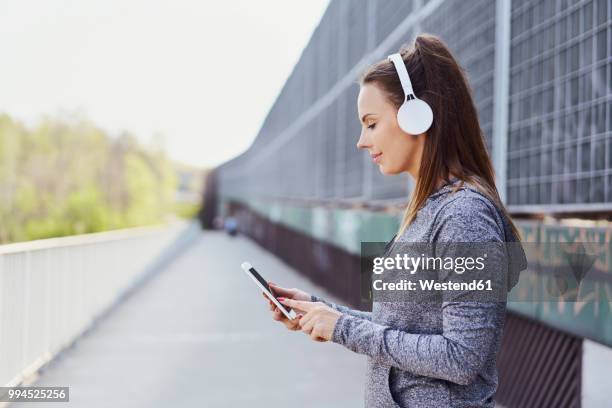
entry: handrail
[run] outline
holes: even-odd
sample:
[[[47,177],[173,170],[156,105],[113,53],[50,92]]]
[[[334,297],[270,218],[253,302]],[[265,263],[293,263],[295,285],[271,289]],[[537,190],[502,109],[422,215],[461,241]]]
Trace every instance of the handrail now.
[[[199,226],[196,222],[175,221],[168,224],[20,243],[0,246],[0,386],[16,386],[25,383],[37,371],[73,342],[122,299],[197,237]]]

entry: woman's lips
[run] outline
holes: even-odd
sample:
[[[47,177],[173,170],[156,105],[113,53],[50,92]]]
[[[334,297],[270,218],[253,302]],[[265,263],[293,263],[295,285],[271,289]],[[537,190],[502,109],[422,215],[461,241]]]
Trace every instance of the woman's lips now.
[[[374,162],[377,163],[380,161],[380,157],[382,156],[382,153],[378,153],[376,154],[372,154],[371,156]]]

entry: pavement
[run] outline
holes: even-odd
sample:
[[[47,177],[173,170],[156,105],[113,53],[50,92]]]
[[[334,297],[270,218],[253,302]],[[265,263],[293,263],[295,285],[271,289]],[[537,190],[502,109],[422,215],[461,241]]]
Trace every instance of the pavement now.
[[[32,386],[70,386],[70,402],[55,402],[13,403],[10,408],[77,407],[281,407],[362,407],[366,362],[365,358],[335,343],[313,341],[301,331],[290,331],[273,319],[261,292],[240,268],[242,261],[249,261],[267,279],[287,287],[296,287],[333,301],[337,300],[250,240],[242,236],[232,237],[218,231],[204,231],[199,239],[161,271],[107,315],[46,367]]]

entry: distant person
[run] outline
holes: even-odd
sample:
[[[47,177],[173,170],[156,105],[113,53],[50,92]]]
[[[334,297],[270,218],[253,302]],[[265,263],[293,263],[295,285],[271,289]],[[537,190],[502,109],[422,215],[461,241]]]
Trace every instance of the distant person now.
[[[434,35],[424,34],[416,37],[415,42],[398,53],[372,65],[361,75],[357,109],[362,128],[357,147],[368,151],[382,174],[389,176],[407,172],[415,181],[415,187],[392,245],[402,242],[469,242],[483,243],[518,242],[520,250],[512,256],[519,267],[508,272],[508,291],[516,282],[517,273],[527,266],[518,231],[503,205],[495,185],[494,170],[488,153],[469,85],[463,69],[444,43]],[[333,341],[368,357],[365,406],[369,408],[404,407],[493,407],[498,381],[496,362],[506,314],[506,286],[503,292],[504,299],[496,302],[469,302],[449,298],[449,294],[441,294],[438,302],[405,304],[398,302],[373,302],[372,312],[359,311],[335,304],[295,288],[290,289],[270,284],[284,304],[299,312],[299,319],[289,320],[268,300],[274,319],[283,322],[290,330],[301,330],[317,341]]]
[[[237,221],[235,217],[231,216],[227,216],[224,220],[224,229],[231,237],[236,236],[237,232]]]

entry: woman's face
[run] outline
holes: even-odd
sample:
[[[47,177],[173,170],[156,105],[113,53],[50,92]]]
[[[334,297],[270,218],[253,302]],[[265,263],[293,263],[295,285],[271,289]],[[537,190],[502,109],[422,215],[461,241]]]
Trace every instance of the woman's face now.
[[[382,173],[386,175],[392,175],[407,172],[416,180],[417,178],[426,134],[410,135],[401,130],[397,121],[397,110],[386,97],[383,91],[372,82],[361,86],[358,98],[358,114],[362,125],[362,129],[357,147],[363,149],[367,149]]]

